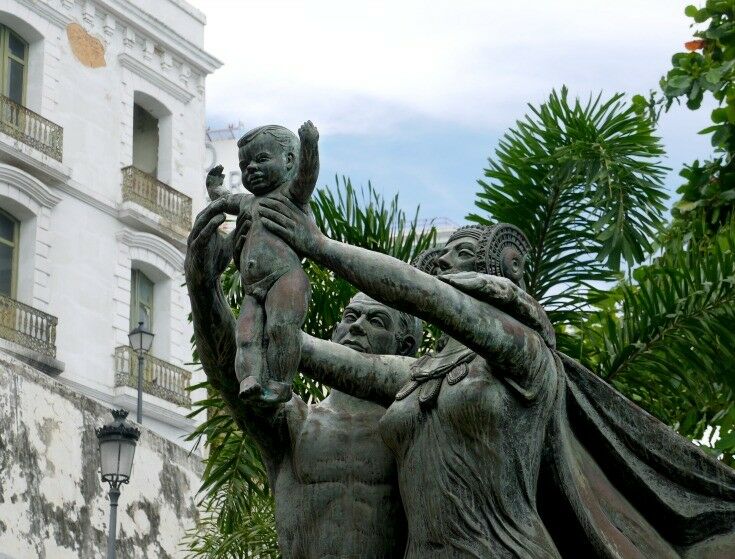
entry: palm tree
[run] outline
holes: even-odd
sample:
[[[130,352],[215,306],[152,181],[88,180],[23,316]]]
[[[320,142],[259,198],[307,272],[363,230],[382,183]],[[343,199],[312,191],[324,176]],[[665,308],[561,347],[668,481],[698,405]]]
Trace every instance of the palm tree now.
[[[700,440],[706,433],[719,436],[713,452],[731,463],[735,449],[735,407],[733,401],[735,378],[735,225],[729,222],[713,236],[710,223],[671,226],[663,218],[665,195],[662,186],[664,168],[659,161],[663,151],[654,131],[654,119],[635,102],[626,103],[622,95],[571,102],[565,88],[539,107],[530,106],[530,114],[505,135],[486,171],[476,205],[487,213],[468,216],[476,222],[506,221],[527,232],[531,245],[527,283],[530,292],[545,305],[558,332],[561,349],[575,357],[638,404],[686,436]]]
[[[203,495],[200,505],[202,515],[198,526],[188,533],[185,543],[190,557],[206,557],[210,559],[233,559],[242,557],[279,558],[273,515],[273,501],[269,492],[267,476],[256,445],[248,436],[240,431],[217,393],[210,390],[208,398],[199,402],[190,417],[206,414],[206,419],[189,438],[207,447],[208,455],[200,491]],[[433,227],[425,230],[418,227],[418,208],[411,219],[400,208],[397,195],[387,201],[369,183],[366,189],[357,191],[348,179],[343,178],[334,189],[317,189],[310,206],[320,229],[331,238],[409,261],[434,244],[437,233]],[[329,338],[346,304],[355,293],[354,287],[328,270],[311,262],[304,262],[312,287],[312,298],[304,330],[317,337]],[[237,270],[231,265],[222,277],[223,289],[233,310],[237,315],[242,297]],[[326,388],[299,374],[294,388],[307,401],[319,400],[327,394]],[[204,383],[194,388],[209,388]]]
[[[633,282],[624,282],[603,295],[608,303],[586,323],[581,333],[586,339],[584,356],[587,365],[637,403],[684,435],[697,439],[710,435],[719,435],[713,452],[727,462],[733,465],[735,411],[733,396],[735,392],[735,237],[735,222],[730,222],[713,237],[694,239],[680,235],[672,237],[650,264],[635,269]]]

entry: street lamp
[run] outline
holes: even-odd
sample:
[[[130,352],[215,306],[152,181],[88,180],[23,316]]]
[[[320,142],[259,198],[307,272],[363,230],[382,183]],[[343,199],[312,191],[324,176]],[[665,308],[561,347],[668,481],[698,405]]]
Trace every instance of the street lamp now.
[[[137,389],[138,393],[136,418],[138,423],[142,425],[142,403],[143,381],[144,356],[150,349],[154,338],[154,334],[143,327],[144,322],[140,321],[135,329],[130,332],[128,336],[130,345],[138,355],[138,370]]]
[[[136,444],[140,435],[140,430],[126,420],[128,412],[124,410],[111,410],[114,420],[110,423],[96,429],[96,434],[99,441],[99,448],[101,463],[101,480],[110,484],[109,498],[110,502],[110,523],[108,535],[107,554],[107,559],[115,559],[116,523],[116,516],[121,484],[128,483],[130,477]]]

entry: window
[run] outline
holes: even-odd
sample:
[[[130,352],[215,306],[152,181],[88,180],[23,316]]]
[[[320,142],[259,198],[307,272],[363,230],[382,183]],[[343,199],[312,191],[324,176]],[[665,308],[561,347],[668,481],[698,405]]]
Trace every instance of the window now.
[[[19,236],[19,222],[14,218],[0,209],[0,294],[13,298],[15,297],[17,269],[17,251]]]
[[[130,328],[131,330],[138,326],[138,322],[143,322],[143,326],[151,332],[153,328],[152,319],[153,318],[154,290],[155,284],[144,273],[136,269],[132,269],[131,280]]]
[[[1,93],[19,105],[25,105],[25,90],[28,54],[28,44],[18,35],[6,26],[0,25],[0,47],[1,67],[0,84],[2,88]]]
[[[159,128],[158,120],[149,112],[138,104],[134,104],[133,123],[133,166],[142,171],[157,178],[158,170]]]

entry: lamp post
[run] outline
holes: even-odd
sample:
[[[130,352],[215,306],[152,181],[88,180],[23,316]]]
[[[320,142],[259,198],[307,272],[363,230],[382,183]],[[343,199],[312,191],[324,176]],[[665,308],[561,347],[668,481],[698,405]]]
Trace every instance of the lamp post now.
[[[139,424],[142,424],[142,404],[143,382],[144,356],[150,349],[154,338],[154,334],[143,327],[144,322],[140,321],[137,327],[128,334],[130,345],[138,355],[137,404],[137,410],[136,419]]]
[[[124,410],[111,410],[114,419],[112,422],[96,429],[96,434],[99,441],[99,447],[101,462],[101,480],[110,484],[109,498],[110,502],[110,523],[108,535],[107,554],[107,559],[115,559],[116,523],[116,518],[120,486],[129,482],[136,445],[141,431],[126,420],[128,412]]]

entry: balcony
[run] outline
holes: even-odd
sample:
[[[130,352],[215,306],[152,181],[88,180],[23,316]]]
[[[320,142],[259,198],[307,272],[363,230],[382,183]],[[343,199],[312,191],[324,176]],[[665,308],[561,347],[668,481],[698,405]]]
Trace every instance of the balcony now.
[[[56,331],[58,319],[39,310],[0,294],[0,349],[28,363],[38,369],[52,375],[57,375],[64,370],[64,364],[56,359]]]
[[[123,178],[122,193],[122,205],[119,219],[131,225],[144,228],[167,237],[183,249],[192,223],[192,199],[134,166],[129,166],[122,169]]]
[[[21,346],[52,358],[56,356],[55,340],[56,336],[57,318],[0,294],[0,337]]]
[[[0,131],[52,158],[59,162],[62,162],[63,134],[63,128],[21,105],[16,103],[7,97],[0,95]]]
[[[191,408],[191,398],[188,390],[191,380],[191,372],[149,355],[145,356],[143,376],[143,391],[147,393],[182,407]],[[127,346],[120,346],[115,349],[115,386],[137,388],[138,376],[138,356],[132,348]]]

